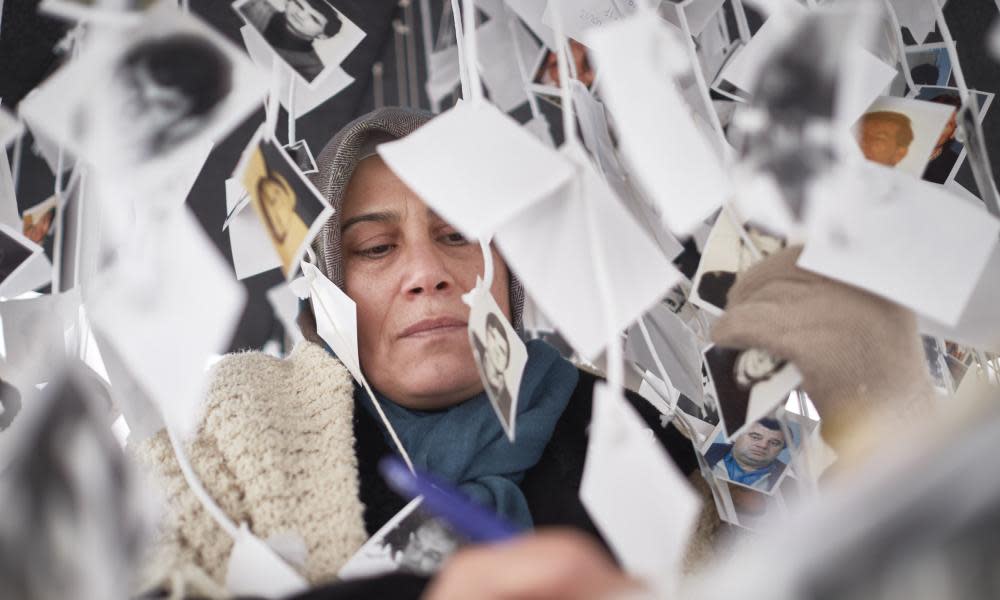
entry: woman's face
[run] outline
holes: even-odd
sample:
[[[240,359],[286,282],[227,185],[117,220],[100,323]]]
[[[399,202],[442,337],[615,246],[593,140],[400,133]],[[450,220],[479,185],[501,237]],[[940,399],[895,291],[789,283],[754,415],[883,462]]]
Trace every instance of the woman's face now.
[[[340,217],[346,293],[357,303],[359,357],[362,369],[372,386],[402,406],[418,409],[436,409],[456,404],[482,391],[467,333],[468,308],[460,296],[471,289],[484,268],[479,244],[469,241],[429,209],[376,155],[360,162],[346,190]],[[504,314],[510,317],[508,290],[509,276],[505,264],[494,250],[495,275],[491,292]]]

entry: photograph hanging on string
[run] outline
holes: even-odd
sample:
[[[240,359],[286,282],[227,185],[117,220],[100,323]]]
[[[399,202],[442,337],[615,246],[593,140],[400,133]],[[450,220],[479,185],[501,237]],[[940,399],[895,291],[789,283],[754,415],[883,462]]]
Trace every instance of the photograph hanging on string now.
[[[299,140],[284,147],[285,150],[300,170],[302,174],[306,175],[318,172],[318,168],[308,144],[305,140]]]
[[[920,86],[912,94],[913,98],[953,107],[952,115],[937,139],[929,161],[923,173],[922,178],[933,183],[944,184],[954,179],[965,157],[965,145],[957,139],[958,121],[958,112],[961,106],[960,91],[956,88],[936,86]],[[970,90],[971,95],[977,101],[979,121],[981,124],[994,98],[995,94]]]
[[[508,439],[515,440],[519,390],[528,355],[525,345],[514,328],[503,314],[489,290],[478,279],[468,320],[468,335],[479,374],[490,402]]]
[[[950,56],[944,43],[931,43],[905,49],[912,82],[918,87],[927,85],[934,86],[945,86],[952,85],[952,66]]]
[[[725,348],[713,345],[704,351],[704,358],[720,414],[720,426],[724,429],[726,440],[732,440],[743,432],[758,419],[786,403],[791,393],[801,382],[801,373],[789,362],[778,358],[766,351],[754,348],[744,349]]]
[[[926,169],[939,139],[953,115],[954,107],[947,104],[913,99],[884,96],[873,102],[854,125],[854,133],[863,155],[866,159],[888,167],[894,167],[920,178]]]
[[[791,454],[802,442],[801,426],[795,421],[783,422],[773,416],[767,416],[751,424],[739,435],[727,442],[724,430],[720,423],[702,450],[707,465],[716,478],[740,484],[765,493],[772,493],[789,471],[792,459]]]
[[[338,71],[338,67],[365,37],[365,33],[336,6],[339,0],[238,0],[231,5],[242,19],[259,34],[278,58],[299,78],[312,89],[332,73]]]
[[[561,95],[557,56],[554,52],[543,46],[539,53],[535,58],[532,64],[532,79],[528,87],[531,92],[557,106],[561,105]],[[588,90],[592,90],[598,74],[588,58],[586,46],[575,40],[568,39],[570,50],[572,65],[567,65],[571,78],[575,68],[576,77]]]
[[[251,205],[264,226],[270,240],[280,258],[282,271],[286,278],[291,278],[297,270],[299,262],[306,251],[306,247],[318,233],[334,210],[308,179],[303,176],[293,161],[277,142],[266,137],[262,126],[245,150],[234,175],[249,195]]]

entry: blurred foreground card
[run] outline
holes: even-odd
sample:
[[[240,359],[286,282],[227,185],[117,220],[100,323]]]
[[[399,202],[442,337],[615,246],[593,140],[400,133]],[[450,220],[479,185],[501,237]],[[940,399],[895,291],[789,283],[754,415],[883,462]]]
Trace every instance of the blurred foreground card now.
[[[175,160],[183,161],[195,141],[220,140],[258,106],[266,90],[266,78],[239,49],[200,20],[163,2],[132,28],[102,30],[83,49],[78,59],[68,62],[19,105],[20,114],[28,124],[86,160],[106,176],[113,176],[149,190],[171,178]]]

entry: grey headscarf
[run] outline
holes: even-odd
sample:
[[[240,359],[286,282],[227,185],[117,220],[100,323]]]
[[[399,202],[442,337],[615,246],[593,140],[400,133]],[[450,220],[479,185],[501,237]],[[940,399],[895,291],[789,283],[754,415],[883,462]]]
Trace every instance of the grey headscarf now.
[[[324,148],[317,160],[318,171],[308,177],[335,210],[312,244],[319,261],[317,266],[332,282],[343,289],[344,277],[341,247],[340,217],[345,191],[357,165],[361,160],[374,154],[378,144],[399,139],[408,135],[435,116],[427,111],[398,107],[383,107],[357,118],[338,132]],[[524,299],[523,289],[516,277],[510,273],[509,296],[513,326],[520,331]]]

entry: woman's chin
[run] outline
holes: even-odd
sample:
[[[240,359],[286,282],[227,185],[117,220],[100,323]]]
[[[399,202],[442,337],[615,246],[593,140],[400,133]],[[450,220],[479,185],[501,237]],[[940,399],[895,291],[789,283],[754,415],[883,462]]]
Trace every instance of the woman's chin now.
[[[457,405],[483,391],[483,386],[470,353],[463,355],[451,353],[434,357],[426,357],[422,360],[412,362],[410,368],[402,368],[394,372],[390,381],[381,381],[381,386],[373,383],[380,391],[401,406],[418,410],[437,410]]]

